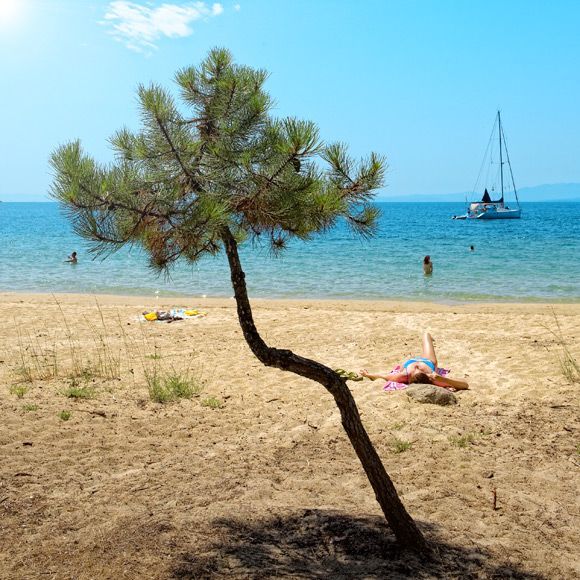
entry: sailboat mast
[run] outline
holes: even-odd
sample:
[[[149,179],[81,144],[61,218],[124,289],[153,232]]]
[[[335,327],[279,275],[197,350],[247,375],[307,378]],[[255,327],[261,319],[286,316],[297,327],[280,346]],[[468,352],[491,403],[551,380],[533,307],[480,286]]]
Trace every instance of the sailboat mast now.
[[[503,127],[502,130],[502,134],[505,150],[508,166],[510,170],[511,181],[512,183],[513,189],[518,207],[519,209],[519,201],[515,184],[515,179],[514,181],[513,173],[509,156],[509,152],[507,147],[507,143],[505,138],[505,134],[503,132]]]
[[[504,197],[504,191],[503,172],[503,168],[502,145],[502,134],[501,121],[500,112],[498,109],[498,124],[499,128],[498,132],[499,136],[499,140],[500,162],[500,168],[501,190],[501,202],[503,205]]]

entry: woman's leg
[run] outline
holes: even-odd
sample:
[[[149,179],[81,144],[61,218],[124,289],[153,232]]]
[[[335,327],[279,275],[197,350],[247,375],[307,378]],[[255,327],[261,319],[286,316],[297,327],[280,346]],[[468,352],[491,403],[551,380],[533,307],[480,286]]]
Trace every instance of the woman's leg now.
[[[426,331],[423,336],[423,356],[428,359],[432,361],[437,368],[437,358],[435,352],[432,335]]]

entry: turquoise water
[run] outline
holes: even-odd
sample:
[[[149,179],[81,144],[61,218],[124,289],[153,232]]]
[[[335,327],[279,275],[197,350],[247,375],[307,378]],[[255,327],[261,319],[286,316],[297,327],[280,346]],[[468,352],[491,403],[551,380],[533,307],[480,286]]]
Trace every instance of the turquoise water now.
[[[580,203],[524,203],[522,220],[488,221],[457,221],[450,218],[465,211],[461,203],[379,203],[382,213],[378,236],[370,240],[355,239],[343,225],[307,244],[296,242],[279,258],[272,257],[266,248],[248,246],[241,250],[251,296],[275,298],[342,298],[447,301],[521,301],[579,302],[580,295]],[[178,264],[168,278],[149,270],[145,257],[137,248],[123,250],[103,260],[90,258],[85,243],[73,233],[56,203],[0,203],[0,291],[105,293],[147,295],[232,296],[225,256],[206,259],[196,265]],[[425,278],[422,271],[422,257],[430,254],[434,265],[433,277]],[[79,253],[79,263],[75,265],[62,263],[74,249]]]

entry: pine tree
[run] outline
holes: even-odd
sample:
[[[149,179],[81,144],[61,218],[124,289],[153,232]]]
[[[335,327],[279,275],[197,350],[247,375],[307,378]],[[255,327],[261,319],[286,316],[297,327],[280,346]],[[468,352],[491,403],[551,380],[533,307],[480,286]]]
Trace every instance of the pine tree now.
[[[342,424],[372,486],[383,513],[401,544],[423,553],[430,551],[425,539],[405,509],[361,421],[359,412],[345,380],[325,365],[287,350],[266,345],[255,326],[238,249],[240,243],[257,239],[278,254],[292,238],[306,240],[331,228],[342,218],[360,236],[371,236],[376,230],[378,210],[370,203],[384,179],[386,160],[373,153],[359,162],[353,161],[343,143],[327,144],[320,141],[316,124],[292,118],[276,119],[271,116],[272,100],[263,88],[268,73],[234,63],[228,50],[214,48],[199,66],[182,69],[175,76],[182,102],[180,107],[168,92],[156,84],[138,87],[142,127],[138,134],[122,128],[110,139],[117,158],[111,165],[101,165],[85,153],[77,140],[56,148],[50,159],[55,174],[51,194],[61,202],[71,219],[76,232],[93,243],[93,251],[107,253],[126,244],[141,244],[155,268],[167,268],[181,258],[193,263],[205,255],[226,251],[240,324],[247,343],[257,358],[265,365],[288,371],[321,383],[333,397],[341,413]]]

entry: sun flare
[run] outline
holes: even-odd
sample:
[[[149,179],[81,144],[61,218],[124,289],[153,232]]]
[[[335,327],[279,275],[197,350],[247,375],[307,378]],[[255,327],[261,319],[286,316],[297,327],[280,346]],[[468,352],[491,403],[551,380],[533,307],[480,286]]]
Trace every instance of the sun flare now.
[[[8,25],[16,22],[22,14],[23,8],[24,0],[0,0],[0,25]]]

